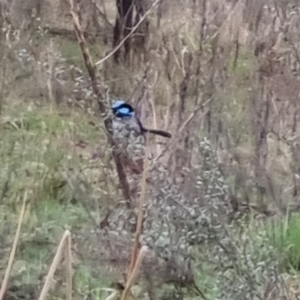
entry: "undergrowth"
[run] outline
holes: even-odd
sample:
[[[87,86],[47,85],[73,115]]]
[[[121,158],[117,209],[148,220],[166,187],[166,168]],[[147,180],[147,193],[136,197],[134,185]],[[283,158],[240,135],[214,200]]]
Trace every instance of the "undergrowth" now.
[[[65,229],[70,229],[75,238],[74,252],[75,256],[74,269],[74,299],[81,299],[88,296],[92,299],[104,299],[108,293],[102,288],[110,286],[110,279],[100,262],[95,261],[88,252],[76,252],[76,237],[83,234],[83,242],[87,232],[92,232],[104,215],[110,196],[100,188],[96,178],[102,178],[101,158],[93,158],[98,145],[105,147],[106,141],[101,130],[95,124],[95,118],[72,109],[67,114],[54,110],[50,111],[47,107],[30,109],[23,105],[16,110],[6,110],[1,117],[1,132],[0,159],[2,164],[0,176],[1,180],[0,225],[1,254],[0,267],[5,268],[21,204],[21,196],[25,191],[30,195],[24,219],[22,234],[11,277],[8,295],[27,294],[29,299],[39,291],[44,277],[47,272],[60,238]],[[296,214],[289,222],[283,223],[276,221],[270,235],[270,227],[262,225],[264,221],[257,219],[254,214],[233,222],[219,231],[217,223],[208,230],[209,237],[205,238],[199,246],[193,245],[192,268],[196,284],[209,299],[254,299],[266,289],[266,285],[285,270],[299,268],[298,239],[299,218]],[[157,295],[163,299],[176,295],[188,299],[193,299],[194,295],[193,289],[177,290],[176,285],[165,284],[160,286]],[[64,277],[62,270],[58,269],[51,293],[60,299],[64,296],[60,286]],[[208,164],[199,183],[202,190],[212,180],[217,182]],[[209,153],[210,145],[203,141],[203,151]],[[85,245],[85,249],[89,249],[89,245]],[[245,298],[245,290],[249,295]],[[142,290],[138,291],[145,297]],[[206,163],[211,164],[211,158]],[[89,243],[88,237],[84,243]]]
[[[26,190],[29,199],[24,217],[22,234],[10,281],[8,295],[13,294],[18,290],[29,299],[31,295],[39,291],[40,285],[43,281],[43,277],[47,272],[60,238],[65,229],[69,229],[76,234],[84,228],[94,225],[92,217],[99,218],[99,211],[92,209],[98,199],[94,199],[91,195],[84,194],[86,186],[92,183],[87,174],[97,147],[105,145],[106,141],[99,127],[93,125],[95,121],[90,115],[83,115],[81,111],[70,110],[62,117],[61,112],[47,108],[32,108],[24,104],[14,109],[9,109],[3,112],[1,119],[0,159],[1,163],[0,180],[0,238],[1,242],[0,255],[0,267],[5,269],[21,205],[21,198]],[[99,288],[99,278],[94,280],[98,284],[93,283],[93,276],[88,269],[84,271],[84,266],[79,266],[74,275],[74,284],[80,295],[88,294],[91,289]],[[94,180],[101,176],[102,169],[99,165],[94,174]],[[81,192],[75,189],[80,188],[80,173],[85,180]],[[73,186],[70,178],[72,173],[73,179]]]

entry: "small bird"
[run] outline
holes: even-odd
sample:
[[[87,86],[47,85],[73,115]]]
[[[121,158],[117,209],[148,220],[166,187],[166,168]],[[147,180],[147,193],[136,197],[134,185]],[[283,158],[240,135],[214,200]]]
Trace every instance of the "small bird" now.
[[[112,111],[114,115],[118,118],[122,120],[129,126],[140,134],[143,135],[143,134],[148,132],[154,134],[159,135],[163,137],[171,138],[172,136],[170,133],[162,130],[150,129],[145,128],[140,121],[135,115],[135,112],[132,106],[122,100],[116,100],[112,105]]]

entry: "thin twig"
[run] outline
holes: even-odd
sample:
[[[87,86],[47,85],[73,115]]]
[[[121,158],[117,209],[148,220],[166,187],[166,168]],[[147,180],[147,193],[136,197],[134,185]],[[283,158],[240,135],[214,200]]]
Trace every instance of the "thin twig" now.
[[[147,12],[143,15],[139,21],[132,29],[129,33],[129,34],[125,36],[115,48],[108,54],[103,58],[95,63],[96,67],[97,66],[101,64],[115,54],[123,45],[127,39],[129,39],[138,28],[145,19],[152,11],[155,7],[161,0],[156,0],[151,6]]]
[[[141,261],[143,258],[145,253],[142,254],[142,249],[145,252],[146,248],[142,248],[140,252],[139,254],[140,244],[140,237],[142,232],[142,228],[144,216],[144,212],[143,207],[145,202],[145,198],[147,185],[146,178],[147,180],[148,166],[148,154],[147,147],[148,141],[146,137],[146,143],[144,159],[144,167],[142,177],[142,181],[141,194],[139,199],[138,214],[137,223],[134,242],[129,269],[127,274],[127,278],[125,288],[121,300],[125,300],[130,290],[132,284],[140,265]]]
[[[0,292],[0,300],[4,299],[4,297],[6,290],[8,282],[9,277],[14,259],[18,242],[20,237],[21,226],[23,221],[27,199],[27,190],[24,195],[23,200],[22,207],[19,219],[18,225],[13,244],[11,252],[9,258],[8,264],[6,269],[4,278],[2,284]]]
[[[142,262],[148,250],[147,246],[143,246],[140,251],[133,269],[126,283],[126,285],[122,295],[121,300],[126,300],[130,292],[130,289],[132,286],[140,268]]]
[[[143,213],[143,208],[145,201],[145,197],[146,193],[147,183],[146,178],[147,180],[148,166],[148,162],[147,139],[146,142],[144,161],[144,168],[142,176],[142,180],[141,193],[139,200],[138,213],[137,224],[136,228],[134,244],[132,254],[131,261],[128,274],[130,276],[131,273],[134,268],[137,259],[137,255],[139,248],[140,244],[139,239],[140,241],[140,236],[142,232],[142,227],[144,214]]]
[[[93,91],[97,96],[97,102],[101,113],[105,113],[106,109],[104,103],[100,100],[102,95],[101,91],[100,90],[97,85],[97,80],[94,66],[91,55],[90,55],[83,32],[82,31],[78,14],[78,8],[75,4],[74,0],[69,0],[70,6],[70,11],[73,21],[75,31],[77,38],[83,57],[85,65],[91,79],[91,80]]]
[[[155,107],[155,104],[152,97],[151,96],[150,101],[152,111],[153,121],[152,120],[153,126],[154,127],[152,128],[157,129],[157,119]],[[156,147],[156,149],[157,155],[160,151],[160,146],[157,142]],[[156,138],[155,138],[156,140],[158,139]]]
[[[57,268],[59,263],[61,260],[62,255],[66,241],[71,234],[69,230],[66,230],[60,242],[53,260],[49,271],[46,278],[45,283],[42,289],[41,293],[39,297],[39,300],[44,300],[46,297],[50,287],[51,283],[51,281]]]
[[[65,250],[66,264],[66,300],[72,300],[72,250],[71,252],[72,242],[71,235],[68,235],[67,238]]]
[[[199,110],[202,109],[208,104],[212,101],[212,98],[209,98],[206,102],[201,105],[197,106],[185,121],[182,125],[179,130],[179,133],[183,131],[185,127],[189,124],[196,115]]]
[[[238,7],[238,5],[243,1],[239,0],[235,3],[235,5],[234,6],[228,15],[226,19],[222,24],[216,31],[209,39],[209,41],[212,41],[222,30],[229,22],[234,15]]]

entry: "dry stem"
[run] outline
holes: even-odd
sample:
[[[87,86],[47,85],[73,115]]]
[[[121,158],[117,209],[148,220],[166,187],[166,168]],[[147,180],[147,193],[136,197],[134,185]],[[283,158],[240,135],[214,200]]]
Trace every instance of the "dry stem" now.
[[[148,249],[146,246],[143,246],[140,251],[137,258],[133,269],[126,283],[126,285],[124,291],[122,295],[121,300],[126,300],[130,292],[130,289],[132,286],[140,268],[142,262],[144,258],[147,253]]]
[[[69,0],[70,5],[71,9],[70,11],[73,19],[74,27],[78,41],[83,57],[85,65],[91,79],[93,91],[97,97],[97,102],[99,109],[102,114],[106,114],[106,108],[102,99],[102,93],[97,84],[97,79],[93,62],[88,50],[88,48],[81,27],[78,14],[78,7],[75,5],[74,0]],[[119,155],[114,149],[116,148],[114,147],[112,153],[116,166],[119,179],[122,189],[124,198],[128,201],[130,200],[130,190],[126,174]],[[107,132],[107,137],[110,145],[114,146],[114,141],[112,140],[111,129],[111,120],[107,117],[104,122]]]
[[[20,215],[17,229],[14,240],[13,245],[9,258],[8,264],[6,269],[5,274],[0,292],[0,300],[1,300],[5,297],[4,296],[7,286],[9,277],[14,259],[17,246],[20,236],[21,226],[22,224],[25,211],[26,204],[27,198],[27,192],[25,192],[23,199],[22,207]]]
[[[67,238],[67,244],[65,248],[66,267],[66,300],[72,300],[72,250],[71,252],[72,242],[71,235],[68,235]]]
[[[139,253],[140,243],[140,237],[142,232],[142,228],[144,215],[143,207],[145,202],[146,191],[147,185],[146,181],[148,172],[148,158],[147,160],[148,155],[147,146],[148,142],[146,137],[146,143],[144,161],[144,167],[143,171],[142,180],[141,194],[139,200],[138,212],[138,216],[134,243],[131,258],[131,260],[127,276],[127,279],[124,291],[122,296],[122,300],[125,300],[128,294],[139,269],[141,262],[145,254],[146,248],[143,247]]]
[[[68,243],[70,240],[70,236],[71,234],[69,230],[66,230],[61,240],[59,245],[52,263],[49,271],[47,275],[46,280],[40,295],[39,300],[44,300],[46,297],[50,287],[51,283],[51,281],[57,268],[59,263],[61,260],[62,254],[64,250],[65,243]],[[69,260],[72,258],[70,256],[68,259],[67,257],[68,268],[68,272],[71,272],[71,268],[69,264]],[[67,290],[69,290],[70,286],[70,277],[67,281]],[[72,299],[71,298],[71,292],[68,297],[68,300]],[[68,248],[71,247],[67,245]],[[70,276],[70,274],[66,276]]]

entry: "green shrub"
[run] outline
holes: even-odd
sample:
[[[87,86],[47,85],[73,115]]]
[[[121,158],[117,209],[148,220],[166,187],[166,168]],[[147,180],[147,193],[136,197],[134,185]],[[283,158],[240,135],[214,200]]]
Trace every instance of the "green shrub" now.
[[[283,259],[283,267],[288,270],[292,268],[298,271],[300,268],[300,214],[297,213],[292,215],[289,219],[287,218],[284,220],[272,222],[269,226],[269,231],[271,242],[273,243],[280,255]]]

